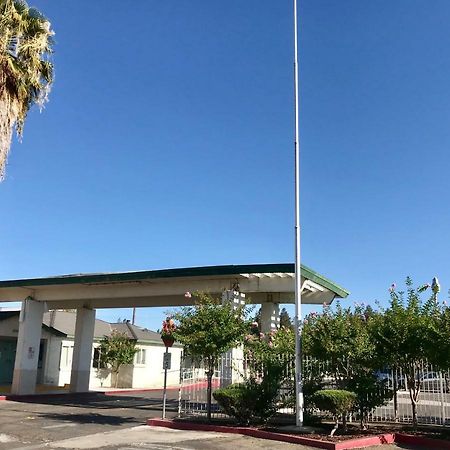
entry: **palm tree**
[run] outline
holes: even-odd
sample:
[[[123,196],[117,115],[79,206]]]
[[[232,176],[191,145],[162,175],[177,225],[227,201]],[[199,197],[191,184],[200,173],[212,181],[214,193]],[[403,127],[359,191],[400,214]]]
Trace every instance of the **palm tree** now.
[[[52,37],[54,33],[51,29],[50,23],[38,10],[29,7],[25,0],[0,0],[0,181],[4,179],[7,158],[10,147],[13,130],[15,128],[18,136],[21,137],[25,120],[27,113],[33,104],[42,107],[47,99],[53,77],[53,66],[50,60],[53,42]]]

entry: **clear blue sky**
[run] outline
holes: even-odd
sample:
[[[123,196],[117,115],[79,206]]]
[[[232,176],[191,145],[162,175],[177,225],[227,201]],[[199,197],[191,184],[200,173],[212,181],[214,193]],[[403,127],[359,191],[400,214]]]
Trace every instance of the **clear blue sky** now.
[[[14,141],[5,182],[0,185],[1,221],[0,280],[70,273],[115,271],[205,265],[293,261],[293,166],[292,9],[291,0],[146,0],[130,3],[114,0],[65,2],[34,0],[34,4],[49,17],[56,32],[55,62],[56,78],[49,105],[41,115],[36,109],[29,114],[22,145]],[[445,297],[450,284],[450,210],[448,206],[450,187],[450,2],[446,0],[301,0],[301,38],[302,256],[305,263],[353,292],[348,302],[386,300],[388,286],[410,275],[420,283],[439,276]],[[158,329],[161,311],[139,311],[139,323]],[[131,317],[129,311],[99,311],[99,318]]]

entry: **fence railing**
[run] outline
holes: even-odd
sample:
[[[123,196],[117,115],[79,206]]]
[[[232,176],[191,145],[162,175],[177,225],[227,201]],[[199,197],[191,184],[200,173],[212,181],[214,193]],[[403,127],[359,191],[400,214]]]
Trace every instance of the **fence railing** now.
[[[421,386],[417,407],[418,422],[424,424],[450,425],[450,372],[440,372],[424,362],[419,374]],[[207,379],[205,366],[183,358],[181,365],[179,408],[180,416],[206,415],[207,405]],[[368,416],[370,422],[392,421],[406,423],[412,422],[412,408],[405,375],[399,370],[376,371],[377,378],[386,380],[387,387],[391,389],[397,384],[396,398],[392,398],[386,405],[375,408]],[[242,382],[248,377],[252,361],[241,352],[230,351],[222,356],[212,379],[212,390],[238,382]],[[284,380],[279,395],[279,408],[278,413],[286,415],[295,414],[295,406],[293,393],[295,376],[295,364],[292,355],[281,356],[284,367]],[[303,361],[304,382],[306,387],[309,377],[316,377],[320,374],[329,373],[329,364],[306,357]],[[322,386],[329,388],[336,387],[336,383],[331,376],[321,376]],[[212,411],[212,417],[225,417],[213,398]],[[315,415],[326,416],[326,413],[318,410],[310,410]]]

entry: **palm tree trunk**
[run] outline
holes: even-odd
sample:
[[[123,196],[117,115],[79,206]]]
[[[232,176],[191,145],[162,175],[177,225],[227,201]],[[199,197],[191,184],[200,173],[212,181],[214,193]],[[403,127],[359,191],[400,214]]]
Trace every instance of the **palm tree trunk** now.
[[[7,159],[11,144],[13,127],[17,117],[18,109],[14,101],[12,101],[7,93],[4,90],[0,98],[0,181],[3,180]]]

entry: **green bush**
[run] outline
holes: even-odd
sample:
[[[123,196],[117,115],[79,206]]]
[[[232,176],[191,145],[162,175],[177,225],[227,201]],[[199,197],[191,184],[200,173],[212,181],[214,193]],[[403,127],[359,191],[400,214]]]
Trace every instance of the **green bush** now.
[[[355,408],[358,412],[362,430],[367,427],[368,417],[369,413],[375,408],[379,406],[385,405],[393,398],[393,391],[387,388],[387,380],[379,380],[373,373],[360,371],[360,373],[347,383],[348,388],[356,394],[356,399]]]
[[[280,385],[278,381],[266,377],[259,383],[255,378],[251,378],[242,384],[234,384],[227,387],[216,390],[213,394],[213,396],[225,414],[235,418],[239,424],[246,425],[252,423],[265,422],[276,413],[277,407],[277,401]]]
[[[352,410],[356,404],[357,398],[356,394],[352,392],[344,390],[321,390],[315,392],[311,397],[311,401],[315,406],[321,410],[328,411],[336,417],[346,414]]]
[[[233,384],[227,387],[219,389],[213,392],[213,396],[225,414],[235,418],[239,424],[248,424],[252,417],[256,399],[252,394],[251,390],[244,384]]]
[[[331,431],[330,436],[333,436],[338,427],[339,417],[342,417],[342,419],[344,430],[346,429],[346,422],[347,414],[354,408],[357,401],[357,395],[353,392],[342,390],[321,390],[314,393],[311,397],[311,401],[315,406],[321,410],[328,411],[333,415],[336,421],[335,426]]]

